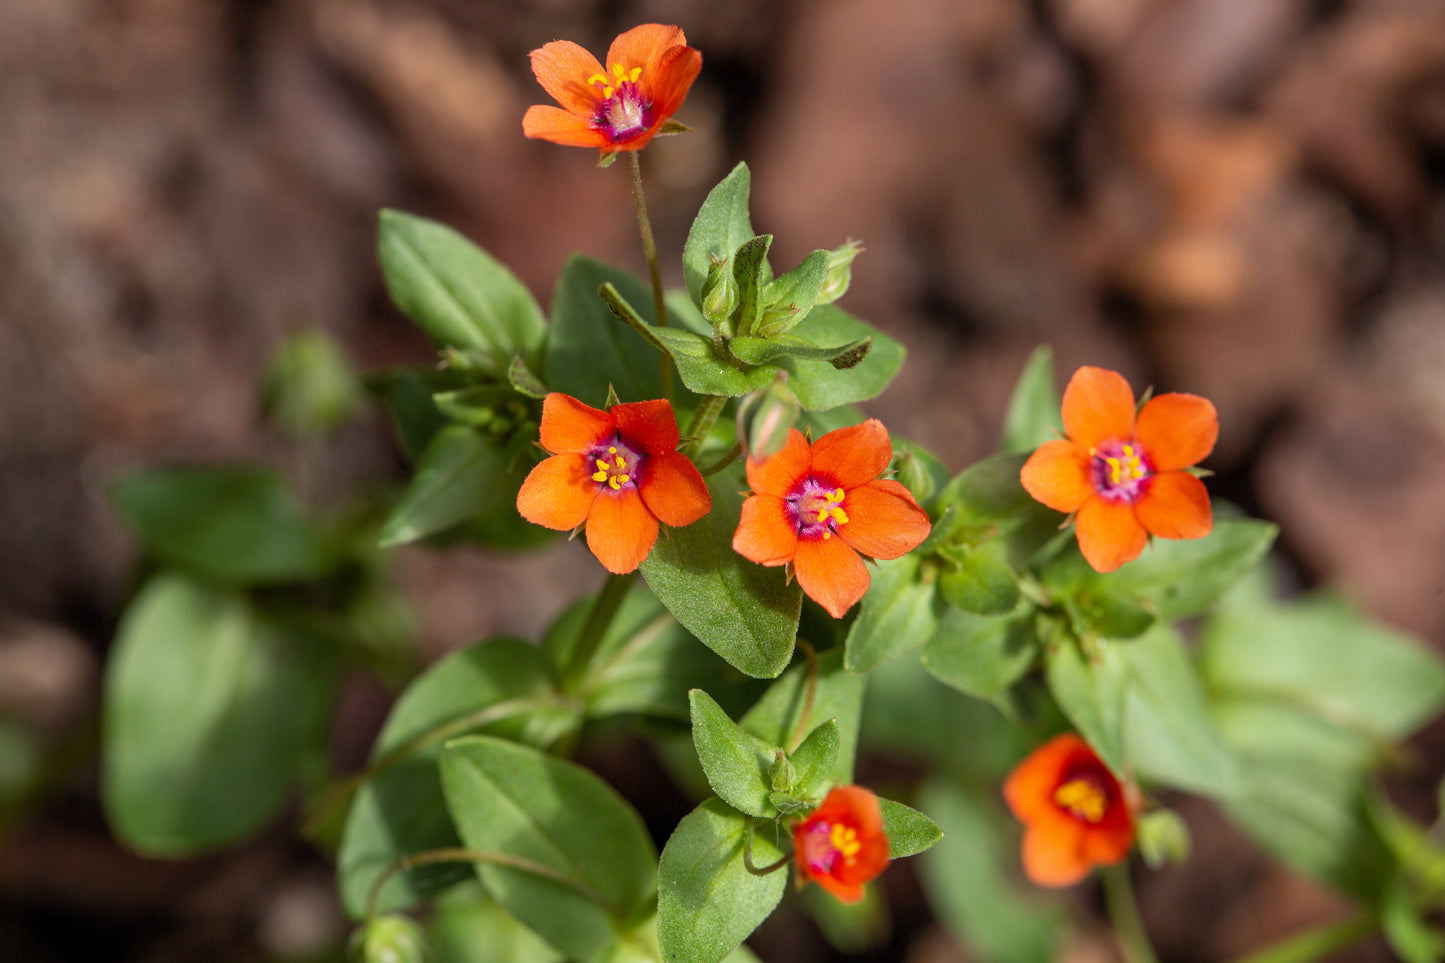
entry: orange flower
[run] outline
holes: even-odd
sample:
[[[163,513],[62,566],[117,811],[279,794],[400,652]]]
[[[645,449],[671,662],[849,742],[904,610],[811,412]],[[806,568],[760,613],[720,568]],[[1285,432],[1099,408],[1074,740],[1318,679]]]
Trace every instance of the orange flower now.
[[[553,454],[533,468],[518,492],[517,509],[526,520],[556,530],[572,530],[586,522],[587,545],[606,569],[619,574],[634,571],[647,556],[656,540],[659,524],[686,526],[706,515],[711,507],[710,495],[699,472],[689,459],[675,450],[680,437],[671,405],[663,400],[618,404],[607,411],[596,410],[565,394],[553,392],[544,401],[540,430],[541,446]]]
[[[921,543],[930,532],[930,521],[907,488],[895,481],[878,478],[893,456],[888,430],[874,418],[862,424],[829,432],[810,446],[802,434],[793,428],[783,449],[761,462],[748,458],[747,475],[752,491],[742,507],[740,521],[733,539],[733,549],[750,560],[770,567],[790,564],[803,590],[837,619],[864,595],[871,581],[860,554],[879,559],[896,559]]]
[[[1176,392],[1153,397],[1136,414],[1133,392],[1119,373],[1095,367],[1081,367],[1072,377],[1062,399],[1062,416],[1067,438],[1046,442],[1028,459],[1021,472],[1022,485],[1032,497],[1054,510],[1076,514],[1078,542],[1085,559],[1099,572],[1110,572],[1141,554],[1149,535],[1175,539],[1192,539],[1208,535],[1213,525],[1208,495],[1200,479],[1185,471],[1211,453],[1219,431],[1215,407],[1205,398]]]
[[[1003,786],[1004,797],[1016,817],[1026,825],[1022,852],[1025,874],[1037,885],[1060,887],[1079,882],[1094,865],[1111,865],[1124,859],[1135,841],[1134,789],[1121,784],[1082,738],[1070,732],[1044,743],[1015,768]]]
[[[562,107],[536,105],[529,108],[523,118],[524,135],[561,144],[599,148],[603,153],[637,150],[645,146],[683,102],[702,65],[701,53],[687,46],[683,30],[675,26],[644,24],[617,36],[608,51],[605,67],[581,46],[569,41],[553,41],[529,54],[536,79]]]
[[[834,788],[827,795],[821,805],[796,827],[793,838],[800,883],[812,879],[844,903],[855,903],[862,898],[865,884],[882,872],[889,862],[889,841],[884,831],[880,806],[874,793],[860,786],[848,785]]]

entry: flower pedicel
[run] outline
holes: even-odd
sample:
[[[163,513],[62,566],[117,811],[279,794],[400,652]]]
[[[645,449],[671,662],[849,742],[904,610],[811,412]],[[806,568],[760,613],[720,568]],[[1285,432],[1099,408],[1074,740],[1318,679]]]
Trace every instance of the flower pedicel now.
[[[1150,535],[1174,539],[1199,539],[1213,530],[1209,497],[1200,479],[1185,471],[1211,453],[1219,431],[1215,407],[1205,398],[1176,392],[1153,397],[1136,414],[1133,392],[1119,373],[1095,367],[1082,367],[1073,375],[1062,397],[1062,417],[1067,438],[1047,442],[1037,449],[1021,469],[1021,482],[1030,495],[1051,509],[1075,514],[1079,547],[1085,559],[1099,572],[1110,572],[1141,554]]]
[[[604,153],[639,150],[649,142],[684,101],[690,87],[701,70],[701,53],[687,46],[683,30],[675,26],[644,24],[619,35],[609,48],[605,65],[576,43],[562,40],[549,42],[529,55],[537,81],[561,106],[533,105],[522,118],[525,136],[565,145],[597,148]]]
[[[688,458],[676,451],[680,436],[670,403],[660,400],[618,404],[606,411],[597,410],[565,394],[553,392],[544,399],[539,442],[552,455],[533,468],[517,495],[517,511],[530,522],[557,530],[570,530],[586,523],[587,545],[606,569],[618,574],[634,571],[646,557],[658,537],[659,522],[677,527],[693,523],[708,513],[712,501],[700,473]]]

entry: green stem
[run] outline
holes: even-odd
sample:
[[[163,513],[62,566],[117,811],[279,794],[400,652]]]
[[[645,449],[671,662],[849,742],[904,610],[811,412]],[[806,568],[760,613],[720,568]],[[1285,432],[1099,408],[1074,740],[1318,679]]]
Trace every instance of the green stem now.
[[[640,235],[649,272],[654,302],[656,325],[660,327],[668,326],[662,281],[656,248],[642,186],[640,163],[640,151],[629,151],[631,178]],[[671,359],[665,355],[660,359],[663,396],[670,399],[673,393]]]
[[[747,825],[745,845],[743,853],[743,860],[745,868],[752,876],[766,876],[771,874],[786,865],[793,857],[793,852],[785,851],[783,856],[773,863],[763,867],[756,866],[752,859],[752,847],[754,835],[754,824],[750,819]]]
[[[484,862],[522,870],[567,886],[600,906],[606,907],[610,904],[591,887],[548,866],[507,854],[456,847],[449,847],[405,855],[388,865],[373,883],[368,895],[365,917],[369,920],[375,917],[376,907],[382,888],[393,876],[417,867],[441,863],[471,863]]]
[[[699,473],[705,477],[718,473],[727,467],[742,453],[743,447],[741,442],[736,442],[727,452],[714,462],[704,467],[699,467]]]
[[[1366,914],[1359,914],[1339,922],[1312,929],[1276,943],[1259,951],[1237,959],[1235,963],[1309,963],[1319,960],[1372,934],[1378,927],[1377,920]]]
[[[686,441],[682,452],[689,457],[695,457],[713,426],[722,409],[728,401],[728,397],[720,395],[709,395],[704,397],[693,415],[684,435]]]
[[[1143,926],[1135,898],[1126,863],[1104,869],[1102,875],[1107,905],[1112,925],[1119,939],[1125,960],[1129,963],[1159,963]]]
[[[623,574],[612,574],[596,596],[570,656],[563,674],[563,690],[573,695],[587,675],[596,652],[638,573],[635,571]]]
[[[795,752],[799,748],[809,732],[808,726],[816,699],[819,671],[816,652],[810,643],[800,638],[795,643],[803,651],[807,664],[807,677],[803,709],[789,743],[789,753]]]

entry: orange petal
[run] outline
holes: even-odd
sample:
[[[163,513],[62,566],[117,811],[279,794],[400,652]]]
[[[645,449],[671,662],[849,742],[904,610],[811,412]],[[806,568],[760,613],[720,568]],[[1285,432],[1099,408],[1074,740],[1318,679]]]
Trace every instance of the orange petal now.
[[[676,451],[667,451],[646,456],[643,461],[638,487],[645,505],[661,523],[676,527],[688,525],[707,515],[711,508],[711,496],[701,475],[689,459]]]
[[[841,505],[849,520],[839,527],[838,534],[857,551],[876,559],[895,559],[913,549],[927,537],[932,527],[928,514],[919,507],[908,489],[896,481],[879,479],[847,492]]]
[[[686,45],[684,30],[676,26],[652,23],[639,25],[618,36],[609,47],[606,66],[609,72],[614,64],[620,64],[628,71],[635,67],[643,67],[642,82],[648,83],[665,53],[671,48]]]
[[[541,105],[535,105],[528,108],[523,118],[523,136],[569,146],[594,147],[602,148],[609,141],[604,133],[593,128],[588,120],[556,107]]]
[[[858,488],[877,478],[887,467],[892,455],[891,442],[886,428],[876,419],[869,419],[861,424],[832,431],[817,440],[812,448],[812,462],[814,473],[819,476],[825,476],[845,489]]]
[[[1092,865],[1112,865],[1124,859],[1132,848],[1135,836],[1135,824],[1126,804],[1121,800],[1112,802],[1104,821],[1096,826],[1087,828],[1082,841],[1081,857]]]
[[[732,544],[733,550],[753,562],[767,566],[778,566],[792,561],[799,542],[796,529],[787,521],[783,499],[775,495],[755,494],[744,501],[738,526]]]
[[[619,433],[629,445],[648,453],[671,452],[677,448],[680,438],[675,416],[671,404],[664,400],[651,400],[614,405],[608,412],[615,420]]]
[[[1135,435],[1155,472],[1175,471],[1195,465],[1210,454],[1218,437],[1218,417],[1213,403],[1199,396],[1182,393],[1170,393],[1151,398],[1139,412]]]
[[[1004,797],[1014,815],[1022,821],[1029,822],[1040,812],[1054,809],[1053,796],[1063,777],[1064,771],[1072,761],[1082,755],[1092,756],[1092,752],[1082,738],[1073,733],[1066,733],[1055,737],[1037,748],[1010,773],[1003,786]]]
[[[815,875],[807,873],[812,879],[841,902],[849,904],[860,902],[864,895],[864,883],[856,882],[848,883],[826,874]]]
[[[635,488],[629,488],[618,493],[602,492],[594,501],[588,515],[586,533],[588,546],[605,568],[616,574],[624,574],[635,570],[647,556],[654,544],[658,533],[658,521],[647,508]]]
[[[520,514],[529,521],[547,528],[563,531],[575,528],[586,519],[599,490],[597,483],[590,478],[589,466],[585,457],[575,453],[563,453],[545,459],[530,472],[518,492],[517,507]]]
[[[1085,365],[1077,370],[1066,387],[1062,402],[1062,419],[1068,437],[1087,450],[1111,439],[1126,440],[1132,438],[1135,409],[1133,393],[1126,380],[1115,371]]]
[[[1020,478],[1023,487],[1035,499],[1051,509],[1066,513],[1075,513],[1095,492],[1089,474],[1089,456],[1086,449],[1069,440],[1059,439],[1046,442],[1033,453],[1022,468]]]
[[[541,85],[567,112],[589,119],[602,99],[600,88],[587,82],[594,76],[605,72],[594,56],[579,45],[570,41],[561,40],[548,43],[529,53],[535,77]]]
[[[658,125],[672,115],[683,103],[692,84],[700,73],[703,59],[699,51],[686,47],[676,47],[665,52],[658,65],[653,79],[649,86],[653,101],[656,121]]]
[[[585,453],[613,434],[618,426],[609,413],[591,407],[563,393],[553,392],[545,397],[540,427],[540,440],[543,447],[551,453],[574,452]]]
[[[749,457],[746,464],[748,483],[753,492],[779,496],[784,496],[810,472],[812,463],[809,445],[803,435],[796,429],[790,429],[788,439],[784,448],[761,462]]]
[[[1024,836],[1022,852],[1023,867],[1029,879],[1039,886],[1060,887],[1076,884],[1088,874],[1091,865],[1082,857],[1084,826],[1067,817],[1060,816],[1052,819],[1042,819],[1029,825]]]
[[[1094,497],[1085,502],[1079,510],[1076,523],[1079,547],[1085,558],[1095,570],[1102,573],[1115,570],[1121,565],[1138,557],[1146,545],[1147,537],[1145,530],[1135,516],[1134,506],[1127,503],[1108,501],[1100,497]]]
[[[804,591],[835,618],[842,618],[852,606],[863,597],[871,581],[866,565],[854,550],[840,538],[834,538],[799,539],[794,556],[794,567],[797,580]]]
[[[1208,535],[1212,529],[1212,515],[1208,493],[1200,479],[1183,472],[1174,471],[1152,476],[1147,489],[1135,503],[1134,508],[1137,521],[1151,534],[1169,539],[1193,539]]]

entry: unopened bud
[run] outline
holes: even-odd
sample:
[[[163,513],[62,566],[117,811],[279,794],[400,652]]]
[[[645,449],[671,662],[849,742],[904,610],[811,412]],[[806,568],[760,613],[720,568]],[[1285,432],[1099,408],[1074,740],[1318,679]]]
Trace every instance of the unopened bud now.
[[[710,261],[708,275],[702,287],[701,297],[703,314],[714,327],[727,326],[739,303],[740,294],[737,282],[728,266],[728,259],[713,257]]]
[[[425,937],[419,924],[407,917],[398,915],[385,915],[372,920],[352,934],[349,946],[349,958],[357,963],[425,963],[428,956]]]
[[[1158,809],[1140,818],[1138,825],[1138,838],[1140,851],[1149,867],[1156,869],[1168,864],[1183,862],[1188,856],[1191,846],[1191,835],[1187,826],[1177,813],[1168,809]]]
[[[825,281],[816,303],[825,304],[835,301],[848,291],[851,281],[851,264],[864,249],[860,241],[850,240],[830,252]]]
[[[789,431],[801,411],[800,403],[786,385],[787,373],[780,370],[774,382],[767,387],[744,397],[738,405],[737,434],[750,458],[763,459],[781,450],[787,442]]]
[[[921,457],[905,444],[900,444],[896,460],[897,480],[907,488],[919,502],[927,502],[935,492],[936,484],[928,466]]]
[[[797,780],[797,775],[794,767],[783,750],[778,749],[770,773],[770,783],[773,790],[777,792],[783,792],[793,787]]]

